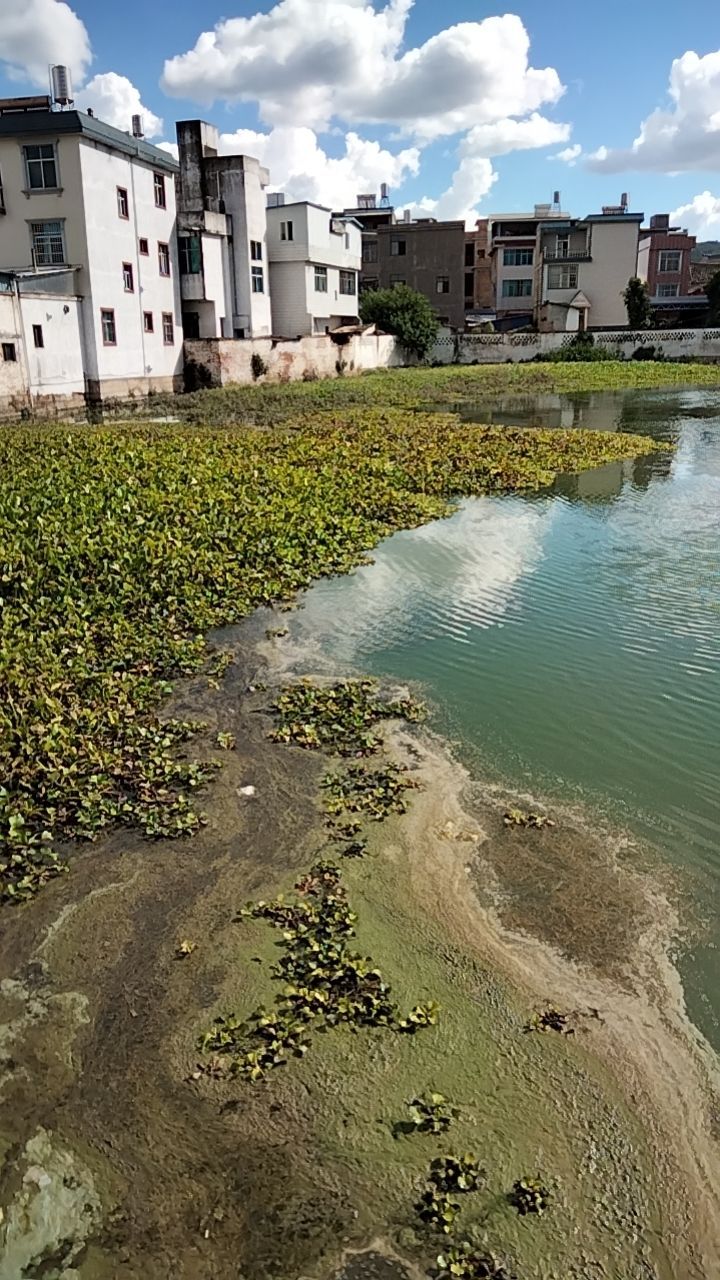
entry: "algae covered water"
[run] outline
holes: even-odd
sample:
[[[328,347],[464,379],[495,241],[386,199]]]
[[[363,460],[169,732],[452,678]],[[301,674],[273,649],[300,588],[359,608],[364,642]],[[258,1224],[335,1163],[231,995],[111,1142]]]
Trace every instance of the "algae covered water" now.
[[[560,803],[570,802],[638,835],[678,867],[688,871],[702,918],[701,936],[682,951],[681,962],[690,1014],[717,1047],[720,1043],[720,962],[716,945],[720,932],[720,394],[712,391],[671,391],[501,397],[463,409],[468,418],[519,425],[576,426],[648,434],[675,449],[560,480],[546,495],[466,500],[454,517],[389,538],[374,554],[374,564],[347,578],[324,581],[309,591],[292,627],[298,638],[339,666],[423,683],[435,711],[433,725],[455,740],[466,763],[518,790]]]

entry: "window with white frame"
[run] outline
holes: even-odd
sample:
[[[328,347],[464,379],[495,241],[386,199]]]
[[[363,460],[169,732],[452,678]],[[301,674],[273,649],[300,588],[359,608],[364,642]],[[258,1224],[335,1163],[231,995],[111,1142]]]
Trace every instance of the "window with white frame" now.
[[[339,289],[341,295],[356,295],[356,274],[354,271],[340,270],[340,285]]]
[[[127,189],[117,186],[117,198],[118,216],[124,220],[129,220],[129,202]]]
[[[59,185],[56,149],[54,143],[27,145],[23,147],[28,190],[57,189]]]
[[[253,293],[264,293],[264,276],[263,267],[254,265],[251,268],[251,285]]]
[[[262,261],[263,254],[262,253],[262,242],[251,240],[250,243],[251,255],[251,260],[259,262]]]
[[[362,261],[366,263],[376,263],[378,260],[378,243],[376,239],[363,239],[362,246]]]
[[[569,289],[578,287],[578,270],[577,266],[550,266],[548,270],[547,285],[548,289]]]
[[[165,178],[163,174],[154,173],[154,195],[156,207],[166,209],[166,197]]]
[[[103,344],[107,346],[113,346],[117,345],[117,338],[115,320],[115,314],[113,309],[101,309],[101,326],[102,330]]]
[[[407,251],[407,244],[406,239],[392,238],[390,251],[392,256],[405,256]]]
[[[124,290],[131,293],[134,292],[134,275],[132,263],[124,262],[122,266]]]
[[[314,270],[314,283],[315,291],[324,293],[328,293],[328,276],[327,267],[315,265]]]
[[[162,313],[162,328],[164,345],[174,345],[174,319],[172,313]]]
[[[502,296],[506,298],[527,297],[532,297],[532,278],[512,280],[508,278],[502,282]]]
[[[170,254],[169,245],[166,243],[158,242],[158,249],[159,275],[166,277],[171,275],[170,264]]]
[[[658,284],[656,291],[656,296],[661,298],[676,297],[679,295],[679,286],[677,283],[673,284],[666,283],[664,284]]]
[[[505,248],[503,255],[503,264],[506,266],[531,266],[533,263],[533,248]]]
[[[283,221],[280,225],[280,230],[281,234],[280,237],[282,241],[293,241],[294,237],[293,230],[293,221]]]
[[[61,265],[65,263],[64,227],[62,220],[31,222],[30,227],[31,232],[32,260],[34,266],[44,266]]]
[[[664,250],[659,252],[658,273],[672,273],[679,272],[681,268],[681,251],[677,250]]]

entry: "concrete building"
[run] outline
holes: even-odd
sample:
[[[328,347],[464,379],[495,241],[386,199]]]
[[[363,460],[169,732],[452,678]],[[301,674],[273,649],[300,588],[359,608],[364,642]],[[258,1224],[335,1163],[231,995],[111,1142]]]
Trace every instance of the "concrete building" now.
[[[692,251],[696,244],[696,237],[689,235],[687,230],[670,226],[669,214],[659,214],[651,216],[649,227],[640,229],[638,255],[638,276],[646,282],[651,298],[675,298],[689,295],[690,290],[690,271]]]
[[[379,228],[395,225],[396,220],[395,211],[389,200],[387,185],[382,183],[379,202],[374,193],[360,194],[356,198],[356,207],[346,208],[342,214],[334,215],[354,218],[360,224],[362,232],[362,259],[359,283],[359,292],[379,288],[378,232]]]
[[[466,232],[465,247],[465,307],[467,324],[494,323],[497,318],[495,292],[492,274],[492,259],[491,222],[489,218],[477,220],[475,231]]]
[[[82,300],[76,293],[76,271],[57,267],[41,273],[30,272],[0,273],[0,411],[14,411],[59,400],[65,405],[71,397],[82,407],[86,401],[86,384],[83,360]]]
[[[271,196],[267,211],[267,240],[272,306],[272,333],[279,337],[296,337],[325,333],[346,324],[356,323],[358,319],[358,284],[362,251],[362,228],[354,217],[334,215],[328,208],[308,202],[285,202],[282,195]]]
[[[437,221],[433,219],[421,219],[413,222],[409,220],[378,228],[378,250],[379,286],[385,289],[401,282],[424,294],[429,300],[441,323],[460,329],[464,327],[465,315],[464,269],[465,257],[465,227],[463,221]]]
[[[175,177],[178,166],[171,156],[129,132],[124,133],[81,111],[60,109],[46,97],[0,100],[0,184],[3,210],[0,214],[0,270],[26,282],[29,276],[48,277],[44,290],[52,295],[64,287],[67,314],[79,311],[80,360],[85,393],[92,399],[177,388],[181,383],[182,337],[180,330],[180,297],[175,246]],[[33,331],[33,350],[45,352],[36,365],[61,370],[67,354],[56,347],[62,329],[49,303]],[[65,269],[65,285],[59,284],[57,268]],[[76,377],[65,384],[74,389]]]
[[[535,273],[536,323],[541,332],[574,331],[590,329],[619,329],[627,326],[627,315],[623,295],[629,279],[637,274],[638,234],[644,214],[628,212],[625,202],[618,206],[606,206],[600,214],[589,215],[583,219],[556,219],[543,222],[538,225]]]
[[[183,333],[186,339],[269,336],[272,330],[267,250],[265,192],[270,176],[256,159],[243,155],[219,156],[219,134],[215,127],[201,120],[186,120],[176,125],[179,156],[178,213],[178,245],[182,306]]]

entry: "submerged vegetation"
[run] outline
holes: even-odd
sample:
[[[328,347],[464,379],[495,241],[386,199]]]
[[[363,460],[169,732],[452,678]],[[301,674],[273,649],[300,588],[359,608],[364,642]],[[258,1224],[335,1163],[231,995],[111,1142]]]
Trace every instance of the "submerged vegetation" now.
[[[462,424],[452,416],[369,410],[343,414],[341,397],[334,415],[298,413],[313,405],[299,386],[267,401],[292,405],[293,429],[267,432],[243,428],[191,428],[180,426],[24,427],[8,430],[0,442],[0,669],[0,751],[3,781],[0,797],[0,896],[23,900],[61,869],[57,842],[92,839],[115,824],[135,825],[149,836],[173,837],[193,832],[202,819],[194,797],[218,765],[187,760],[187,742],[199,726],[158,718],[157,708],[177,676],[200,670],[206,660],[205,635],[211,628],[240,620],[258,605],[287,601],[316,576],[350,571],[380,538],[401,527],[414,526],[446,513],[457,494],[509,490],[532,491],[550,484],[556,474],[646,452],[654,446],[644,438],[575,431],[522,431]],[[208,684],[216,688],[232,656],[220,652],[207,667]],[[317,404],[346,384],[321,384]],[[210,418],[215,400],[203,400]],[[233,413],[230,395],[223,413]]]

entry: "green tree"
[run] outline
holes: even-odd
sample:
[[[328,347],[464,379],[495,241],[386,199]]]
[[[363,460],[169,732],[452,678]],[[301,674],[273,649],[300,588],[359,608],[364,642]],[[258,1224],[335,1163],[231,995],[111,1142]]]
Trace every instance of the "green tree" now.
[[[711,277],[706,286],[705,290],[708,300],[709,307],[708,314],[708,323],[713,326],[720,324],[720,270]]]
[[[627,311],[629,325],[631,329],[641,329],[649,326],[651,311],[649,295],[646,283],[637,277],[633,277],[629,280],[623,296]]]
[[[360,317],[364,323],[376,323],[379,327],[396,336],[407,352],[421,359],[425,357],[432,346],[438,330],[438,321],[428,300],[424,295],[405,285],[397,285],[391,288],[370,291],[363,294],[360,301]]]

